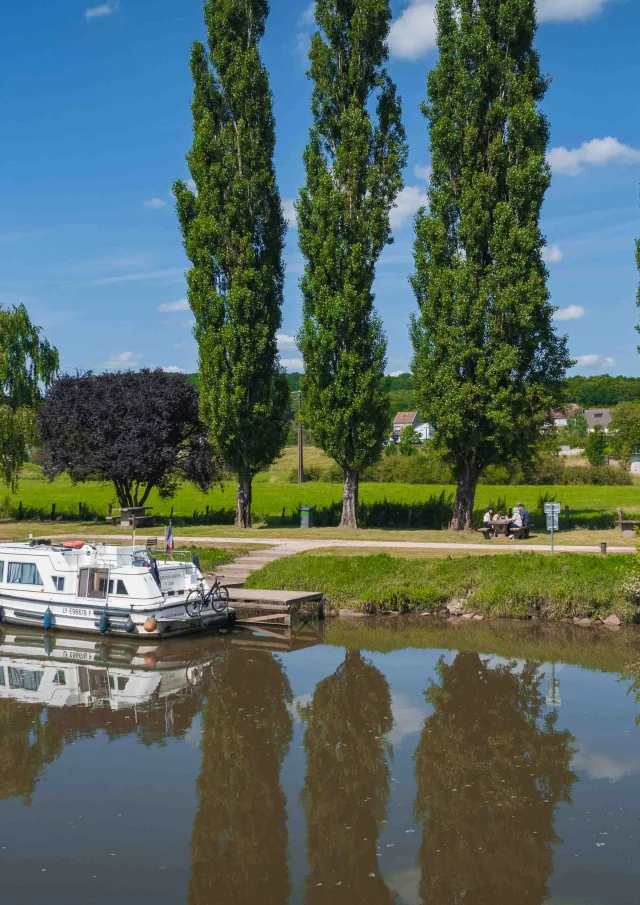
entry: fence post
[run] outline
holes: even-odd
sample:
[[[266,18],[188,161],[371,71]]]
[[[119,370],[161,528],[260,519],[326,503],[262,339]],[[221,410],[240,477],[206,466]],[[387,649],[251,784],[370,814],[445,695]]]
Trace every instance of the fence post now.
[[[173,519],[174,512],[174,508],[172,504],[170,515],[170,520]]]
[[[78,513],[80,518],[82,518],[83,514],[83,503],[81,502],[79,502],[78,507]]]
[[[21,520],[23,519],[23,505],[22,501],[19,502],[18,515],[18,519]]]
[[[413,504],[411,504],[409,508],[408,517],[408,528],[410,529],[412,528],[413,514]]]
[[[54,502],[51,507],[51,520],[54,521],[56,517],[56,503]]]
[[[564,510],[565,517],[566,521],[566,528],[569,529],[570,527],[570,507],[567,505]]]
[[[281,518],[283,528],[285,524],[285,519],[286,511],[284,506],[283,508]]]

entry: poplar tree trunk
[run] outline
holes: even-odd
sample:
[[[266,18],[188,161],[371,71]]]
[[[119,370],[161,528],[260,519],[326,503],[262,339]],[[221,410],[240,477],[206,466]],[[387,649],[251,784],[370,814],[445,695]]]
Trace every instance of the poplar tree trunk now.
[[[252,481],[250,477],[242,475],[238,475],[236,515],[235,527],[240,528],[252,528],[251,514],[252,494]]]
[[[359,475],[358,471],[346,468],[344,474],[343,501],[342,518],[339,528],[358,528],[359,480]]]
[[[476,490],[479,478],[479,471],[474,462],[467,465],[464,472],[458,482],[451,526],[452,530],[460,531],[471,530]]]

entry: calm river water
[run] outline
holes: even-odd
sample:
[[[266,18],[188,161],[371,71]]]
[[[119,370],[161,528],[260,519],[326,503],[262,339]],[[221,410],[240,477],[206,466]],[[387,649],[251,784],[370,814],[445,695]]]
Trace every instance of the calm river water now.
[[[4,628],[0,636],[0,887],[3,901],[24,905],[47,903],[188,903],[192,905],[402,905],[636,905],[640,899],[640,630],[615,631],[504,622],[468,624],[386,618],[298,628],[295,638],[263,638],[247,633],[145,646]]]

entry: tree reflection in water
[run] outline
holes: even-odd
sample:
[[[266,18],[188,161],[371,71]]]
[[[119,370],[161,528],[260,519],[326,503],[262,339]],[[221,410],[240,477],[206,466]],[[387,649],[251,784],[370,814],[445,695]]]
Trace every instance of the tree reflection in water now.
[[[373,664],[356,651],[347,651],[344,662],[335,673],[318,684],[310,704],[299,710],[306,725],[304,743],[307,756],[307,774],[302,799],[306,817],[309,871],[306,882],[305,904],[312,905],[316,903],[386,905],[395,901],[379,872],[376,849],[381,823],[385,817],[389,790],[388,745],[384,738],[393,725],[390,691],[386,679]]]
[[[553,867],[552,845],[559,841],[554,831],[554,808],[558,802],[568,802],[575,777],[569,766],[576,749],[571,733],[556,731],[557,711],[545,715],[540,687],[543,676],[537,664],[528,664],[516,672],[515,663],[490,668],[477,654],[459,653],[451,666],[440,660],[437,670],[441,683],[431,683],[424,696],[436,711],[425,722],[415,758],[417,789],[415,820],[423,825],[420,855],[420,902],[430,905],[540,905],[548,896],[547,881]]]
[[[25,806],[29,806],[39,778],[46,764],[53,762],[61,753],[64,741],[47,720],[45,707],[38,705],[32,705],[8,699],[0,699],[0,800],[16,796],[21,797]]]
[[[286,905],[291,890],[287,856],[286,800],[280,784],[280,771],[292,738],[293,720],[290,709],[293,700],[289,681],[280,661],[269,652],[229,650],[225,658],[216,661],[202,715],[202,769],[198,782],[199,805],[192,834],[192,874],[189,887],[189,905],[233,905]]]

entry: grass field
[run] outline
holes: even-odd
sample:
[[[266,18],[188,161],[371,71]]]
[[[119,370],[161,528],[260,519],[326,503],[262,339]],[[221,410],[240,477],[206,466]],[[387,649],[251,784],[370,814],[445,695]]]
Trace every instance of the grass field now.
[[[633,621],[639,609],[628,601],[623,589],[631,564],[629,557],[564,554],[553,557],[532,553],[509,557],[476,557],[437,559],[409,559],[383,553],[374,556],[349,557],[333,554],[322,556],[303,554],[274,562],[250,577],[248,587],[322,592],[330,605],[370,612],[425,610],[438,610],[454,599],[463,600],[465,611],[523,618],[535,614],[556,618],[605,616],[615,613],[626,621]]]
[[[572,527],[613,528],[618,506],[629,516],[640,516],[640,486],[482,486],[477,489],[476,511],[479,516],[489,503],[511,507],[521,501],[540,520],[543,499],[552,499],[571,509]],[[105,518],[109,503],[116,503],[113,487],[93,481],[74,486],[65,475],[50,483],[44,480],[39,471],[32,467],[25,471],[16,494],[0,486],[0,517],[15,518],[22,502],[24,517],[50,518],[53,503],[56,507],[56,517],[78,518],[81,503],[88,518]],[[424,527],[441,527],[446,521],[448,500],[454,495],[454,488],[435,485],[375,484],[361,484],[361,500],[368,509],[364,526],[374,527],[375,506],[388,515],[380,527],[403,529],[416,526],[422,506],[428,519],[430,511],[434,523],[423,522]],[[321,517],[324,510],[326,525],[336,524],[342,493],[342,485],[315,482],[306,484],[272,483],[268,481],[255,481],[253,509],[256,520],[275,528],[295,525],[298,521],[297,511],[300,505],[316,506]],[[204,524],[208,506],[210,524],[230,524],[235,506],[235,486],[229,482],[204,495],[190,485],[183,485],[173,500],[162,500],[155,491],[148,500],[156,517],[166,520],[173,510],[174,518]]]

